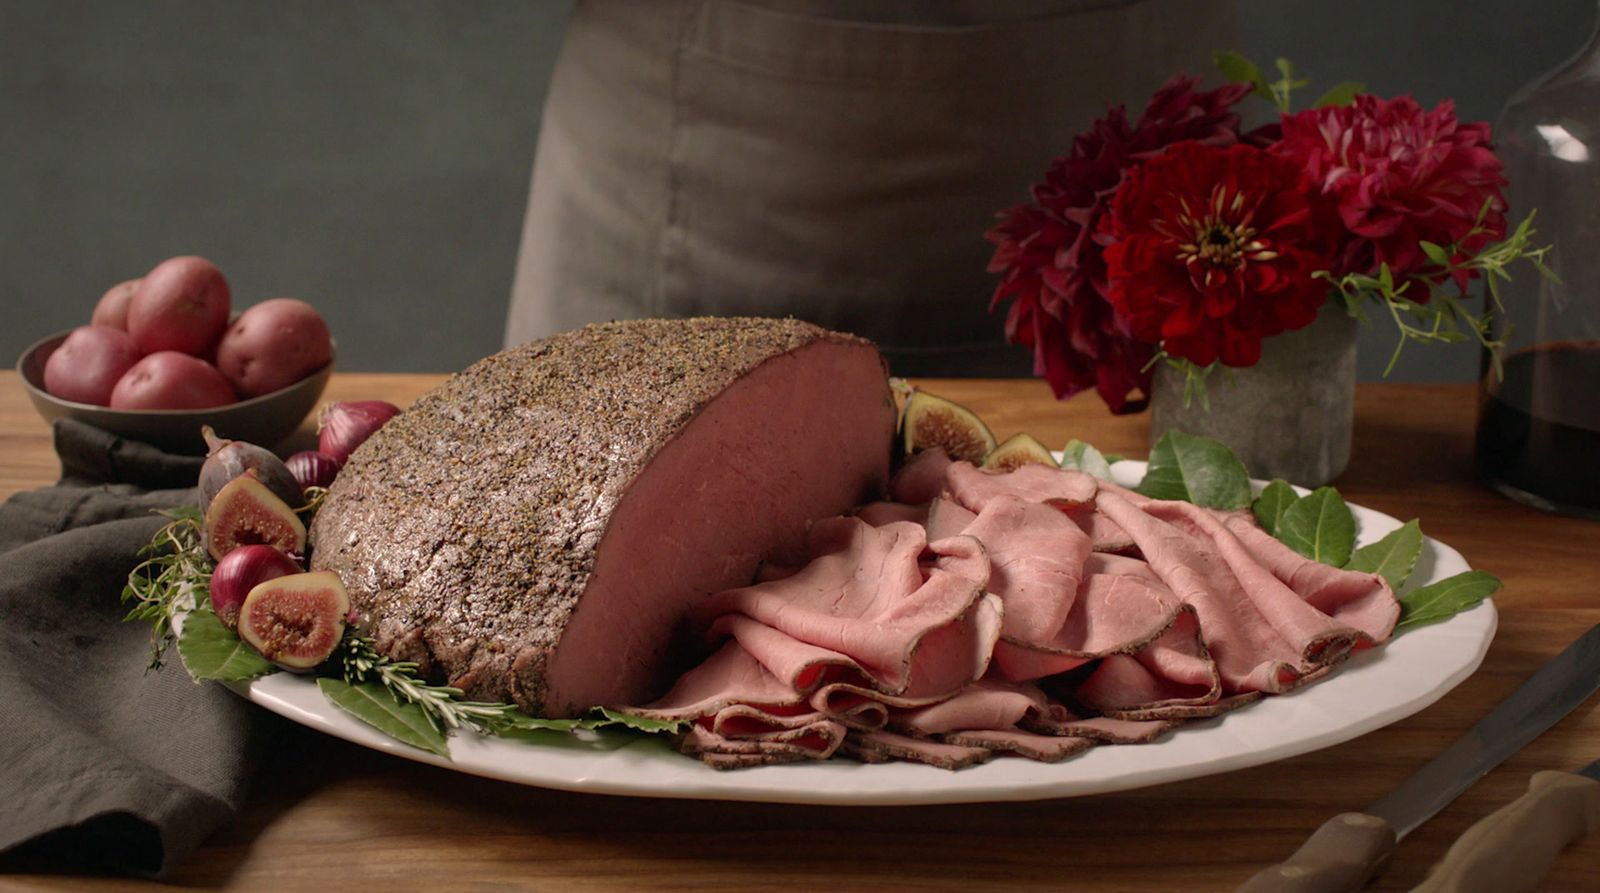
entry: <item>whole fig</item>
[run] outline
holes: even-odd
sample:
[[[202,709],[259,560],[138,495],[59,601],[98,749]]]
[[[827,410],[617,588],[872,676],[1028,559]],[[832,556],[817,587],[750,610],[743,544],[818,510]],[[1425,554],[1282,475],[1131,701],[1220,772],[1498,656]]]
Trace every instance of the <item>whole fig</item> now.
[[[284,461],[267,449],[246,442],[219,438],[209,426],[204,426],[201,431],[209,449],[207,458],[201,469],[199,480],[201,510],[206,510],[221,489],[232,480],[249,471],[275,495],[289,506],[298,507],[303,501],[303,491]]]

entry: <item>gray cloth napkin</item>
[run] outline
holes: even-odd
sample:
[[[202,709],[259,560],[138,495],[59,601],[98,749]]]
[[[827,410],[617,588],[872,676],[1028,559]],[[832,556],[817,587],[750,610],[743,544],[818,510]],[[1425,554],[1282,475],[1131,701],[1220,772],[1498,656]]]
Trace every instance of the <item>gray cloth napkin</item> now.
[[[194,684],[171,648],[162,669],[147,672],[150,626],[122,620],[128,608],[118,598],[137,551],[165,521],[151,510],[193,503],[200,459],[170,455],[70,420],[57,420],[53,434],[64,472],[58,485],[15,495],[0,507],[0,854],[22,847],[32,863],[160,875],[236,814],[276,720],[216,684]]]

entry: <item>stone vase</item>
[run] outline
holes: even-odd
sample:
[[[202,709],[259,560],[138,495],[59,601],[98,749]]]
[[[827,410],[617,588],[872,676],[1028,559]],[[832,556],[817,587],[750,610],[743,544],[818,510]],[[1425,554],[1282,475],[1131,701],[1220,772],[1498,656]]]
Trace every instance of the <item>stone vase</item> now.
[[[1330,303],[1310,326],[1264,339],[1260,363],[1248,368],[1219,367],[1207,379],[1209,410],[1197,399],[1184,406],[1184,374],[1162,363],[1155,371],[1152,393],[1151,445],[1171,428],[1216,439],[1230,445],[1254,478],[1280,478],[1312,488],[1331,481],[1345,469],[1350,453],[1356,373],[1357,322],[1339,304]]]

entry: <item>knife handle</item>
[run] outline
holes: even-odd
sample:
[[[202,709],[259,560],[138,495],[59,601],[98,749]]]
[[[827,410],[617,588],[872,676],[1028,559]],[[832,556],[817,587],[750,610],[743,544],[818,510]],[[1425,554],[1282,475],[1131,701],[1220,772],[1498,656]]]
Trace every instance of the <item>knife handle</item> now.
[[[1414,893],[1470,893],[1477,890],[1504,893],[1535,890],[1561,851],[1569,844],[1600,829],[1600,781],[1567,772],[1543,771],[1533,774],[1527,793],[1472,825],[1455,842]]]
[[[1343,893],[1361,889],[1382,870],[1396,844],[1396,833],[1392,826],[1382,818],[1361,813],[1344,813],[1329,819],[1285,862],[1259,872],[1238,889],[1237,893]]]

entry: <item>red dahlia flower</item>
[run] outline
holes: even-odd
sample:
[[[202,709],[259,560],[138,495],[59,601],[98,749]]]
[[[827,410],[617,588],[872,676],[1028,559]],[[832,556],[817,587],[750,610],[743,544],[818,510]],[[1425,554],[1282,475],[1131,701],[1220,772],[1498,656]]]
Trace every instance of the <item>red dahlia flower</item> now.
[[[1409,95],[1387,100],[1360,94],[1351,106],[1319,108],[1284,116],[1282,140],[1271,150],[1303,168],[1310,187],[1334,205],[1345,230],[1333,268],[1334,274],[1371,273],[1386,262],[1399,278],[1411,278],[1429,263],[1418,244],[1423,240],[1444,246],[1459,243],[1462,260],[1503,237],[1506,224],[1501,163],[1491,149],[1488,123],[1459,123],[1449,100],[1426,113]],[[1490,208],[1483,221],[1484,232],[1467,238],[1486,202]],[[1409,296],[1425,302],[1429,292],[1424,288]],[[1468,276],[1459,273],[1457,285],[1464,289]]]
[[[1047,379],[1059,400],[1094,386],[1114,413],[1142,410],[1146,400],[1129,400],[1132,390],[1149,394],[1150,376],[1144,369],[1153,353],[1153,345],[1139,341],[1107,303],[1101,220],[1126,172],[1176,141],[1195,140],[1219,146],[1238,142],[1239,117],[1230,109],[1252,89],[1245,83],[1196,93],[1197,77],[1174,77],[1156,93],[1136,124],[1130,126],[1124,108],[1115,107],[1074,140],[1070,153],[1050,163],[1043,182],[1032,189],[1033,202],[1001,211],[998,223],[985,236],[996,248],[988,270],[1004,274],[991,302],[992,311],[1008,299],[1015,299],[1005,320],[1008,341],[1034,349],[1034,373]]]
[[[1115,197],[1107,227],[1115,241],[1104,251],[1109,277],[1109,301],[1137,338],[1162,345],[1168,354],[1205,366],[1217,360],[1232,366],[1251,366],[1260,359],[1261,338],[1310,324],[1327,298],[1328,284],[1311,276],[1330,265],[1325,239],[1315,230],[1309,200],[1300,186],[1300,171],[1294,163],[1245,144],[1222,148],[1181,142],[1134,171]]]

